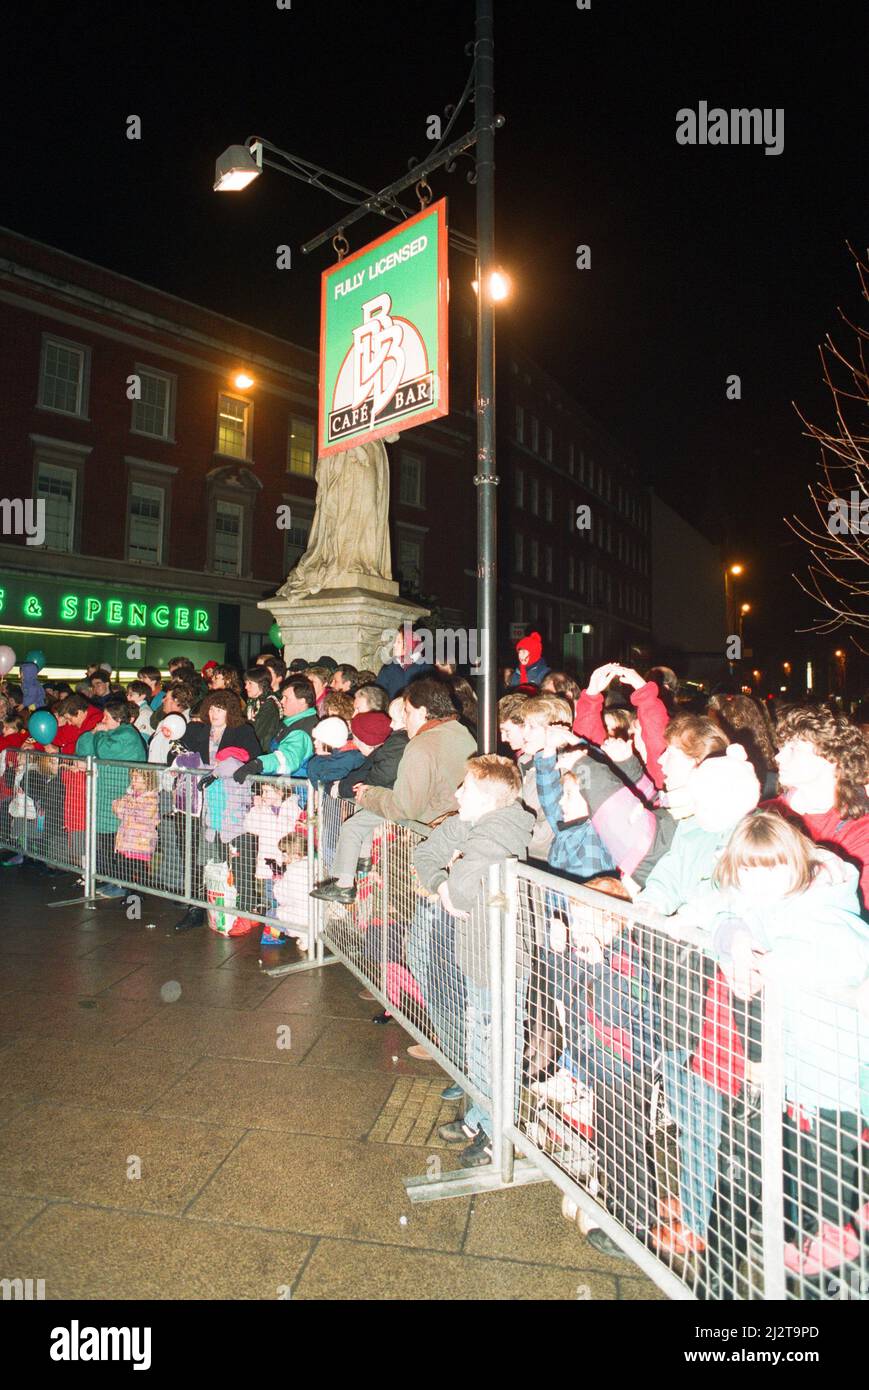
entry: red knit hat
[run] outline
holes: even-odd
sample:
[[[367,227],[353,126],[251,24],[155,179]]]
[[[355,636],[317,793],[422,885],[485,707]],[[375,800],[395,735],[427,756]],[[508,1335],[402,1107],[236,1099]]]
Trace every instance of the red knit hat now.
[[[368,746],[381,746],[386,740],[392,731],[390,719],[383,711],[369,711],[356,714],[351,720],[351,729],[354,736]]]
[[[542,654],[542,639],[539,633],[535,631],[518,639],[515,644],[517,653],[521,650],[527,651],[528,655],[528,665],[534,665],[540,658]]]
[[[208,671],[216,668],[219,663],[213,659],[206,662],[202,668],[200,674],[204,677]]]

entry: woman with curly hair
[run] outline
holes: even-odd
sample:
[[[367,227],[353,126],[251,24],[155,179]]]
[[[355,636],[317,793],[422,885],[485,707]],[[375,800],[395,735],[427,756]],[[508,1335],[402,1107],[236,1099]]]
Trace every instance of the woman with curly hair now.
[[[242,698],[241,676],[236,668],[226,665],[219,665],[213,670],[210,685],[210,691],[215,692],[228,689]]]
[[[774,726],[765,705],[749,696],[738,694],[720,694],[711,696],[707,709],[708,716],[720,726],[731,743],[738,743],[744,748],[760,783],[762,799],[773,798],[779,791]]]
[[[869,799],[865,790],[869,777],[869,748],[859,729],[847,718],[824,705],[791,707],[779,720],[775,730],[780,752],[776,755],[783,794],[763,804],[763,809],[775,809],[793,821],[816,843],[832,849],[858,868],[864,913],[869,903]]]

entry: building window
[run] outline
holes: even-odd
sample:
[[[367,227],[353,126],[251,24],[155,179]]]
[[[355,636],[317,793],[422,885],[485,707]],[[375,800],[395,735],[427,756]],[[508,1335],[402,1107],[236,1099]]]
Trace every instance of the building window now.
[[[568,471],[571,477],[575,475],[575,447],[573,441],[567,444],[567,459]]]
[[[524,568],[524,538],[522,533],[518,532],[514,532],[513,541],[514,567],[517,573],[522,573]]]
[[[155,564],[162,564],[163,541],[164,491],[160,487],[134,480],[130,483],[127,558],[131,561]]]
[[[74,536],[77,474],[75,470],[48,463],[38,463],[36,492],[37,499],[45,501],[45,548],[67,552],[72,550]]]
[[[285,531],[285,568],[287,572],[294,568],[307,549],[312,518],[297,516],[293,508],[292,525]]]
[[[518,443],[524,444],[524,410],[521,404],[516,404],[515,409],[515,437]]]
[[[571,554],[568,558],[568,588],[569,592],[573,592],[575,589],[575,557]]]
[[[215,572],[228,575],[237,575],[241,574],[243,506],[218,499],[216,504],[213,567]]]
[[[249,458],[248,445],[250,402],[221,393],[219,397],[217,450],[218,454],[245,459]]]
[[[539,453],[539,422],[536,416],[530,414],[529,419],[530,433],[529,446],[534,453]]]
[[[535,516],[539,515],[539,482],[537,478],[532,476],[529,481],[530,485],[529,489],[530,495],[529,505],[531,514]]]
[[[553,462],[553,435],[551,427],[546,426],[544,430],[544,456],[548,462]]]
[[[139,378],[141,395],[139,400],[133,400],[131,431],[161,439],[169,439],[171,432],[172,379],[165,375],[150,371],[143,370],[136,367],[136,374]]]
[[[531,576],[535,578],[539,577],[539,545],[537,539],[532,537],[529,544],[530,572]]]
[[[514,621],[519,623],[524,621],[524,604],[522,595],[515,595],[514,600],[513,609]]]
[[[398,543],[398,566],[399,578],[403,581],[418,588],[422,581],[422,543],[418,540],[399,536]]]
[[[43,408],[83,418],[87,409],[86,390],[89,353],[85,347],[47,336],[43,338],[39,390],[39,405]]]
[[[545,564],[544,573],[546,582],[551,583],[553,576],[553,551],[551,545],[546,545],[544,553],[544,558]]]
[[[551,523],[553,519],[553,490],[548,484],[545,488],[544,499],[544,516],[546,521]]]
[[[290,421],[289,427],[287,471],[298,475],[310,477],[314,476],[314,428],[310,421],[293,417]]]
[[[514,473],[514,503],[517,508],[524,508],[525,498],[525,490],[524,486],[525,478],[524,471],[517,467]]]
[[[586,590],[585,573],[585,562],[580,559],[578,567],[578,591],[580,595],[584,595]]]
[[[424,460],[418,456],[410,454],[402,453],[400,460],[400,474],[399,499],[402,504],[421,508],[424,504],[423,481]]]

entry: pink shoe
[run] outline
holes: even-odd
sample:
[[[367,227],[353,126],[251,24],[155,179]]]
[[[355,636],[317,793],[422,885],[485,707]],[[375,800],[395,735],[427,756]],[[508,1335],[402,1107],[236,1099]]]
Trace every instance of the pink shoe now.
[[[823,1223],[818,1236],[805,1238],[801,1250],[796,1244],[786,1243],[784,1247],[784,1263],[786,1268],[793,1273],[809,1277],[819,1274],[822,1269],[832,1269],[859,1257],[862,1246],[851,1225],[837,1228],[828,1223]]]

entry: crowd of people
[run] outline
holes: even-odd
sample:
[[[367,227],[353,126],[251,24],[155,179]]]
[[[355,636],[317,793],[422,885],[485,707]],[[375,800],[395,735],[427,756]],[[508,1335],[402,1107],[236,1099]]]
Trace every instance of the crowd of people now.
[[[762,992],[771,978],[783,983],[785,1262],[789,1273],[809,1279],[860,1257],[869,1229],[869,1070],[860,1063],[869,1028],[862,1009],[824,1003],[824,991],[863,990],[869,974],[869,746],[859,725],[826,704],[789,705],[772,714],[767,703],[730,691],[682,701],[674,672],[603,664],[585,682],[547,667],[539,633],[520,638],[499,705],[500,752],[477,755],[474,686],[451,665],[426,666],[412,640],[399,632],[391,660],[375,673],[320,657],[315,663],[265,654],[246,672],[210,661],[200,672],[182,655],[169,663],[169,680],[148,665],[122,690],[104,668],[92,668],[75,689],[37,681],[32,670],[0,693],[0,842],[14,847],[27,820],[26,850],[39,860],[39,836],[63,832],[71,862],[79,862],[85,832],[83,757],[101,763],[95,811],[98,893],[124,897],[118,882],[153,883],[200,899],[209,866],[234,867],[240,909],[267,916],[263,943],[307,942],[306,802],[297,779],[353,806],[335,825],[319,859],[328,869],[311,893],[336,913],[350,913],[363,895],[383,825],[397,822],[416,831],[414,900],[387,923],[396,976],[425,1010],[432,1040],[485,1097],[492,1021],[485,921],[477,909],[489,867],[513,857],[550,873],[545,890],[529,880],[519,915],[532,923],[518,974],[517,1084],[543,1116],[557,1103],[594,1161],[607,1206],[636,1237],[667,1257],[696,1258],[724,1245],[745,1250],[761,1203],[756,1094],[763,1084]],[[477,1102],[439,1132],[467,1169],[491,1163],[492,1119]],[[649,1115],[657,1090],[676,1136],[678,1179],[669,1191],[660,1181]],[[42,701],[58,723],[52,742],[40,745],[27,730],[28,711]],[[195,770],[197,803],[180,794],[171,769]],[[204,925],[204,908],[187,905],[175,931]],[[670,918],[695,934],[690,950],[674,931],[654,929]],[[571,896],[571,883],[596,891],[599,909]],[[588,1238],[607,1254],[619,1250],[599,1227]],[[3,870],[25,862],[13,851]],[[617,900],[643,909],[632,917]]]

